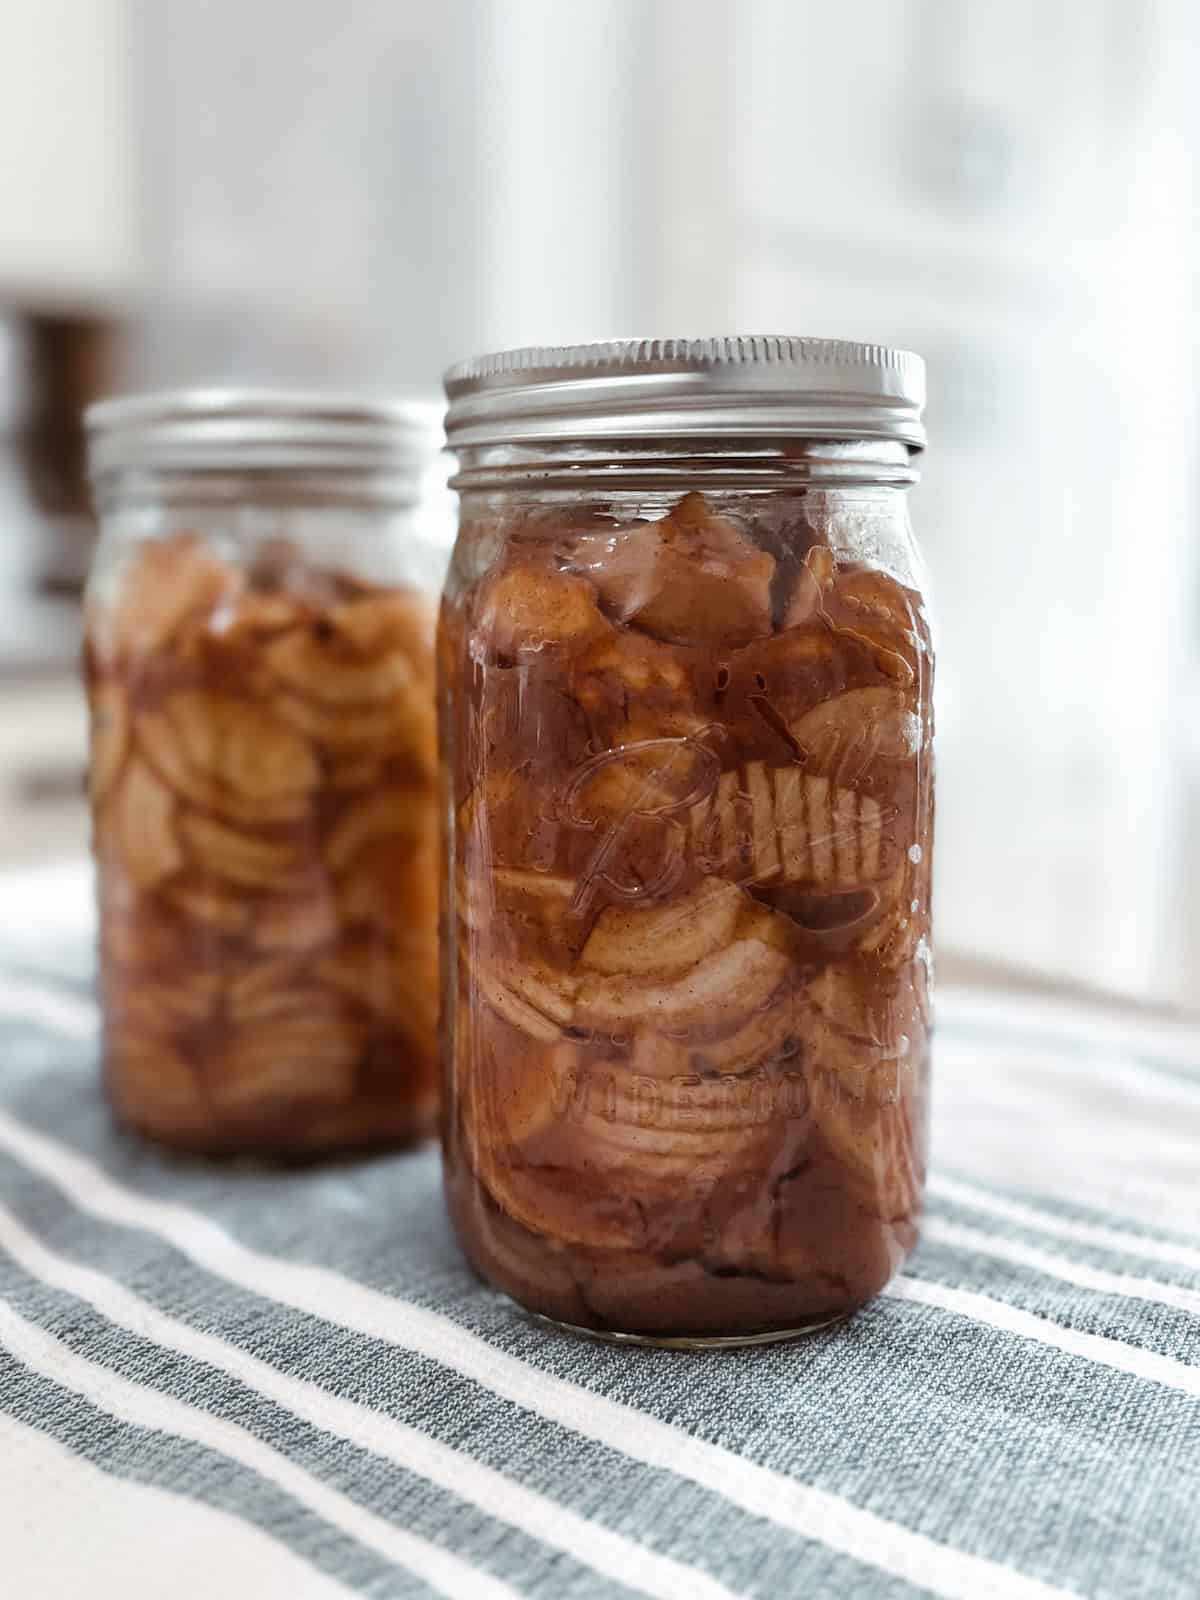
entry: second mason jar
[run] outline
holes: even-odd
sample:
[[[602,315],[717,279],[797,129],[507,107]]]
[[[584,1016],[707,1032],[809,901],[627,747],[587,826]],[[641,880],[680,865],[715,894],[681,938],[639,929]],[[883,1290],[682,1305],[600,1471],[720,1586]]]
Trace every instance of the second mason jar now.
[[[439,663],[446,804],[443,941],[446,1187],[453,1218],[474,1267],[527,1307],[559,1322],[613,1337],[716,1344],[786,1337],[846,1315],[882,1289],[916,1242],[925,1168],[931,951],[932,647],[905,498],[922,445],[923,364],[907,353],[829,340],[747,339],[630,342],[511,353],[467,363],[448,374],[448,438],[458,457],[462,520],[440,620]]]
[[[89,457],[102,531],[86,598],[85,663],[92,724],[90,779],[100,927],[106,1087],[123,1123],[189,1150],[302,1157],[411,1140],[431,1131],[436,1115],[436,743],[434,727],[433,625],[444,562],[436,495],[422,493],[442,439],[427,411],[403,405],[280,393],[203,392],[107,400],[88,412]]]

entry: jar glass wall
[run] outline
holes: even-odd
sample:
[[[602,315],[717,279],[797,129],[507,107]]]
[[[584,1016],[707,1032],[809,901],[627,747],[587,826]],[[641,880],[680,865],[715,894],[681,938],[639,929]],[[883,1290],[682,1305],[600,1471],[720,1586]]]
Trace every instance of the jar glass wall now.
[[[914,473],[903,441],[721,439],[460,448],[461,529],[443,604],[439,649],[447,811],[443,939],[446,1182],[453,1219],[475,1268],[530,1309],[573,1326],[613,1336],[710,1341],[781,1337],[850,1313],[882,1288],[916,1242],[926,1153],[932,824],[932,648],[903,489]]]
[[[102,406],[89,418],[101,535],[85,604],[85,670],[92,717],[91,792],[100,930],[106,1088],[122,1121],[184,1149],[307,1157],[333,1150],[406,1142],[430,1132],[436,1117],[436,752],[433,683],[433,599],[445,564],[416,486],[435,442],[423,417],[392,408],[322,408],[288,397],[167,397]]]

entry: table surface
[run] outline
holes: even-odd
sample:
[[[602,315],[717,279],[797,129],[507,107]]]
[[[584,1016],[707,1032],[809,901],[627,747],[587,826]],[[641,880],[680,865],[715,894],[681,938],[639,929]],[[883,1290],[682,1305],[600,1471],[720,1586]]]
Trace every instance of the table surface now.
[[[1190,1597],[1200,1583],[1200,1027],[998,988],[940,991],[930,1209],[920,1250],[885,1295],[847,1324],[789,1346],[697,1354],[608,1347],[531,1323],[467,1272],[443,1217],[433,1151],[297,1173],[175,1160],[114,1131],[98,1094],[87,908],[78,871],[0,884],[13,933],[0,947],[0,1592],[21,1598],[396,1595],[727,1598],[731,1596]]]

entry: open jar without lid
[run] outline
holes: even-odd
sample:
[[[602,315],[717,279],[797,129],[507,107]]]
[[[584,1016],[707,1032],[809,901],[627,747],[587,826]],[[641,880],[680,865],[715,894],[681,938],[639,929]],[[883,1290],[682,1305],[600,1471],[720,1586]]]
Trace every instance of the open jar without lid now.
[[[102,529],[85,605],[85,670],[92,722],[90,789],[97,874],[106,1085],[118,1116],[131,1127],[185,1149],[305,1158],[336,1150],[405,1142],[431,1132],[436,1116],[436,755],[432,632],[446,544],[435,495],[424,490],[442,438],[427,408],[314,396],[226,391],[155,395],[100,403],[87,413],[92,480]]]
[[[922,445],[923,367],[916,356],[829,340],[644,341],[505,354],[450,372],[447,436],[458,457],[461,519],[439,627],[440,708],[447,783],[442,971],[446,1181],[453,1221],[475,1268],[533,1312],[609,1337],[722,1344],[786,1337],[846,1315],[881,1290],[916,1242],[926,1151],[932,825],[932,648],[905,496]]]

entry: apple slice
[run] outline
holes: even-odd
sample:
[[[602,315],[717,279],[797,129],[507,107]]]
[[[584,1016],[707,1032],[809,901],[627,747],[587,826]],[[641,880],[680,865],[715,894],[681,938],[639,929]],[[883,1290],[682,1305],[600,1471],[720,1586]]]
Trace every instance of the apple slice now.
[[[732,520],[716,515],[702,495],[692,491],[663,519],[579,541],[573,555],[577,564],[591,576],[606,607],[619,618],[660,639],[681,644],[737,645],[771,633],[770,588],[776,565],[774,557],[760,549]]]
[[[681,974],[729,944],[745,904],[745,895],[735,886],[718,878],[705,878],[693,891],[650,906],[612,905],[599,915],[578,962],[583,969],[609,974],[667,976]]]
[[[684,974],[669,981],[639,983],[624,976],[584,977],[578,992],[577,1020],[586,1026],[619,1030],[641,1022],[676,1031],[692,1026],[712,1026],[725,1019],[743,1019],[766,1004],[792,968],[788,955],[755,937],[739,939],[703,959]]]

